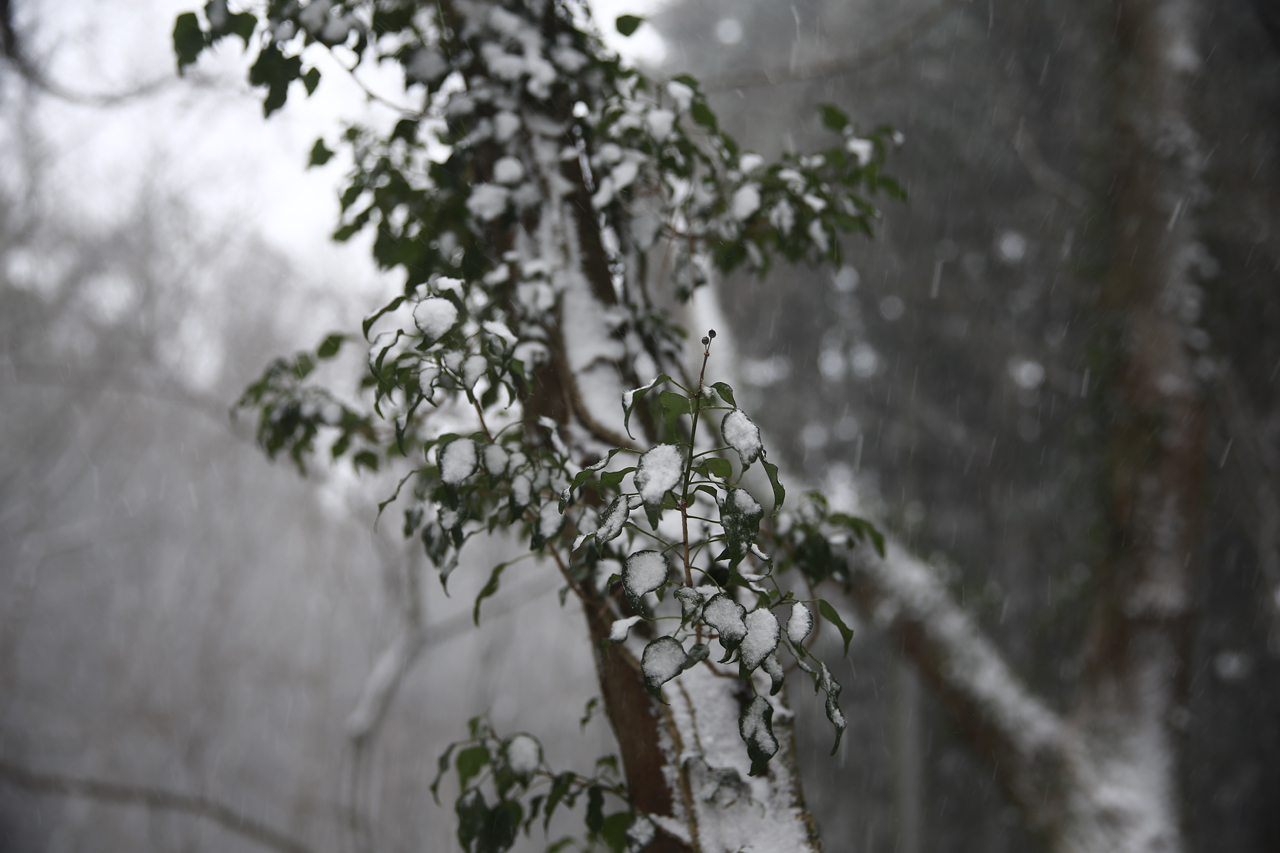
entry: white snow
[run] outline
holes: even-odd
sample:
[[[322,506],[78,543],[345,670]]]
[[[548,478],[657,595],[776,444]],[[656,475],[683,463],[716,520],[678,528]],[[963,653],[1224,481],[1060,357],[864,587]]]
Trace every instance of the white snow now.
[[[517,344],[518,340],[516,336],[507,325],[500,321],[494,320],[489,320],[482,323],[482,328],[487,332],[503,341],[508,348],[513,347]]]
[[[565,517],[559,512],[558,503],[553,500],[543,505],[539,513],[538,531],[543,539],[549,539],[556,535],[564,525]]]
[[[484,467],[491,476],[499,477],[505,474],[509,460],[508,452],[499,444],[490,444],[485,447],[483,455]]]
[[[788,637],[792,644],[797,645],[801,644],[811,631],[813,624],[813,618],[811,612],[805,604],[797,602],[793,605],[791,615],[786,628]]]
[[[611,626],[609,640],[615,643],[620,643],[626,640],[628,634],[631,627],[636,623],[640,621],[642,617],[638,616],[633,616],[613,621]]]
[[[626,834],[629,850],[643,850],[651,844],[656,836],[656,827],[652,820],[640,813],[634,819]]]
[[[731,208],[731,216],[740,221],[745,220],[759,209],[761,201],[758,187],[754,184],[749,183],[739,188],[732,199]]]
[[[683,469],[684,460],[682,449],[674,445],[659,445],[644,454],[640,459],[638,469],[635,474],[635,484],[645,504],[654,505],[660,504],[665,493],[679,484]]]
[[[459,485],[475,470],[477,463],[477,456],[474,443],[470,439],[460,438],[449,443],[444,449],[441,455],[440,466],[441,477],[444,482],[451,485]]]
[[[647,122],[651,135],[659,141],[665,140],[671,133],[674,123],[675,115],[671,110],[659,109],[648,113]]]
[[[854,137],[850,137],[846,142],[846,149],[855,156],[860,166],[865,166],[871,159],[874,149],[873,143],[869,140]]]
[[[473,189],[471,194],[466,203],[469,212],[483,222],[487,222],[497,218],[505,212],[509,198],[510,192],[505,187],[494,184],[481,184]]]
[[[744,174],[749,174],[764,164],[764,159],[761,155],[753,153],[748,153],[742,155],[739,161],[739,167]]]
[[[420,302],[413,310],[413,317],[415,324],[428,340],[434,342],[444,335],[456,324],[459,315],[457,308],[453,302],[447,299],[438,297],[431,297]]]
[[[406,68],[406,78],[411,82],[427,84],[432,84],[446,76],[451,67],[441,54],[431,48],[423,47],[414,51]]]
[[[694,91],[687,85],[678,81],[672,81],[667,84],[667,92],[676,102],[680,111],[688,111],[694,95]]]
[[[507,156],[501,158],[494,164],[493,173],[494,180],[501,184],[508,185],[518,184],[524,178],[525,172],[524,165],[516,158]]]
[[[743,608],[726,594],[721,593],[714,596],[704,607],[703,620],[718,633],[722,645],[732,645],[742,641],[747,633],[747,627],[742,614]]]
[[[642,655],[642,669],[647,685],[654,689],[678,675],[683,669],[687,656],[683,646],[672,637],[661,637],[647,645]]]
[[[631,600],[638,601],[646,594],[654,591],[667,581],[669,574],[669,567],[665,555],[652,549],[631,554],[626,560],[622,574],[625,591]]]
[[[597,543],[604,543],[612,540],[622,533],[630,513],[630,505],[627,496],[623,495],[615,499],[600,517],[599,526],[595,533]]]
[[[794,211],[788,203],[784,201],[779,203],[769,212],[769,220],[771,225],[780,231],[785,235],[790,233],[795,223],[795,215]]]
[[[508,764],[517,777],[528,779],[536,772],[541,762],[541,748],[537,740],[527,734],[516,734],[506,743],[506,755]]]
[[[744,466],[748,466],[758,458],[762,451],[762,442],[759,428],[740,410],[734,409],[722,420],[721,431],[724,439],[738,454]]]
[[[485,373],[489,364],[483,356],[476,354],[467,358],[463,366],[463,379],[465,387],[469,389],[473,389],[478,381]]]
[[[754,670],[778,647],[780,631],[777,619],[769,609],[762,607],[747,614],[745,621],[747,633],[740,647],[742,666],[749,671]]]
[[[513,502],[519,507],[527,506],[530,502],[532,489],[532,484],[529,478],[524,474],[519,474],[513,479],[511,487]]]
[[[494,134],[497,141],[504,144],[509,141],[520,129],[520,120],[517,115],[510,111],[504,110],[494,115]]]

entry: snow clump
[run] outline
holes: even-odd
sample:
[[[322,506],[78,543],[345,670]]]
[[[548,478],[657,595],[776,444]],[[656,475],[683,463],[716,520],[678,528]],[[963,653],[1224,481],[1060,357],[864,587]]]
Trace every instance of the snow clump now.
[[[760,608],[747,614],[745,621],[747,633],[740,647],[742,668],[749,672],[759,667],[766,657],[775,651],[779,643],[780,631],[777,619],[768,608]]]
[[[510,194],[506,188],[495,184],[482,184],[474,188],[466,203],[469,212],[482,222],[488,222],[498,218],[505,212]]]
[[[501,184],[510,185],[518,184],[524,178],[525,170],[519,159],[508,156],[500,158],[494,165],[493,172],[494,180]]]
[[[758,459],[763,451],[763,447],[759,428],[739,409],[733,409],[722,421],[721,432],[724,439],[739,455],[744,468]]]
[[[539,744],[533,737],[523,734],[516,734],[506,743],[506,755],[509,767],[517,777],[526,780],[532,778],[541,762],[541,748]]]
[[[734,218],[740,221],[745,220],[759,209],[761,202],[759,190],[755,184],[749,183],[738,189],[732,200],[731,213]]]
[[[664,494],[679,484],[683,466],[683,454],[680,448],[674,445],[659,445],[644,454],[640,459],[638,469],[634,476],[636,485],[644,502],[651,506],[661,504]],[[759,443],[757,429],[757,444]]]
[[[640,621],[642,617],[638,616],[634,616],[616,620],[611,625],[609,641],[615,643],[620,643],[625,641],[630,629],[636,622]]]
[[[658,551],[646,550],[633,554],[627,558],[623,571],[623,579],[624,589],[635,606],[643,596],[658,589],[668,579],[669,569],[666,557]]]
[[[721,645],[728,651],[740,644],[747,634],[747,627],[743,617],[744,608],[727,595],[722,593],[714,595],[706,604],[703,611],[703,620],[718,633]]]
[[[811,631],[813,626],[813,617],[807,606],[798,602],[793,605],[791,615],[786,628],[788,637],[792,644],[797,645],[801,644]]]
[[[643,653],[641,665],[647,688],[656,694],[662,685],[676,676],[684,669],[687,658],[685,651],[681,643],[668,635],[657,639],[647,645]]]
[[[440,464],[441,479],[447,484],[458,486],[475,470],[477,463],[477,455],[474,443],[468,439],[456,439],[448,444],[441,453]]]
[[[448,332],[456,323],[458,319],[458,309],[450,300],[438,297],[431,297],[420,302],[413,310],[413,317],[415,324],[428,340],[434,342]]]

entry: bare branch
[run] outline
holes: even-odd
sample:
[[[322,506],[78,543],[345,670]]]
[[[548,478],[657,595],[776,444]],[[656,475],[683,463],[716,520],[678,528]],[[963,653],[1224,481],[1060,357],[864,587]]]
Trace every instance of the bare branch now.
[[[299,841],[270,826],[233,809],[222,802],[203,796],[182,794],[162,789],[130,785],[88,778],[38,772],[6,762],[0,762],[0,778],[17,787],[39,793],[81,797],[114,804],[143,806],[147,808],[182,813],[207,819],[240,836],[282,853],[311,853],[311,849]]]
[[[941,0],[896,30],[883,40],[852,56],[840,57],[817,63],[805,69],[758,69],[719,79],[717,83],[704,87],[708,93],[777,86],[861,71],[886,59],[906,47],[917,38],[932,29],[959,0]]]

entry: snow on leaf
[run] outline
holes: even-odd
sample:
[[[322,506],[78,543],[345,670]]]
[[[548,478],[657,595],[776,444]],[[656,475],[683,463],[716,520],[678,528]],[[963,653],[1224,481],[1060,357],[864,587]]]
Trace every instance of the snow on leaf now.
[[[513,478],[511,488],[511,499],[512,503],[517,509],[528,505],[531,499],[532,488],[532,484],[529,478],[524,474],[519,474]]]
[[[493,171],[494,180],[501,184],[508,185],[516,185],[524,178],[525,170],[520,161],[516,158],[508,156],[501,158],[494,164]]]
[[[629,429],[629,420],[635,405],[645,394],[660,383],[673,381],[667,374],[659,374],[655,379],[646,385],[623,393],[622,398],[622,403],[624,411],[624,427],[627,431],[628,436],[634,438]]]
[[[614,500],[601,516],[598,528],[595,533],[597,545],[611,541],[621,534],[629,517],[630,507],[627,496],[623,495]]]
[[[745,489],[731,488],[720,507],[721,521],[726,537],[726,554],[729,558],[731,569],[744,559],[758,534],[760,521],[763,517],[763,508]]]
[[[623,581],[624,589],[633,608],[639,612],[641,606],[640,602],[643,596],[658,589],[668,579],[669,568],[666,556],[661,551],[645,550],[630,555],[626,560],[623,571]]]
[[[778,750],[778,743],[772,731],[773,706],[763,697],[757,695],[742,713],[739,720],[740,735],[745,743],[752,766],[749,775],[756,776],[764,772],[769,761]]]
[[[476,354],[468,357],[463,366],[463,380],[464,384],[467,389],[473,389],[476,383],[485,373],[488,367],[488,363],[484,356]]]
[[[697,620],[700,614],[703,602],[703,596],[695,590],[688,587],[681,586],[674,591],[674,596],[681,605],[681,628]]]
[[[649,692],[665,704],[661,696],[661,686],[684,670],[687,658],[685,651],[680,642],[669,636],[664,636],[651,641],[644,650],[641,663],[646,686]]]
[[[834,680],[827,666],[823,662],[820,672],[815,680],[815,691],[820,690],[826,694],[825,708],[827,717],[836,729],[836,738],[830,755],[834,755],[839,747],[840,740],[847,725],[845,718],[838,704],[838,698],[842,690],[842,686]]]
[[[739,409],[734,409],[725,416],[721,425],[721,433],[724,439],[738,454],[745,468],[761,456],[763,447],[759,428]]]
[[[642,814],[636,815],[626,833],[627,849],[629,853],[638,853],[648,848],[656,838],[656,826],[648,817]]]
[[[789,639],[793,645],[800,645],[813,628],[813,617],[809,609],[805,604],[797,602],[792,606],[792,612],[787,624],[786,631]]]
[[[448,298],[432,297],[422,301],[414,307],[413,316],[415,324],[428,341],[434,342],[444,335],[456,324],[459,314],[457,307]]]
[[[644,503],[652,507],[660,505],[666,492],[676,487],[680,480],[684,461],[681,449],[674,445],[659,445],[644,454],[640,459],[638,469],[635,474],[635,482]]]
[[[507,348],[514,347],[518,342],[516,335],[511,331],[507,325],[500,321],[494,320],[484,321],[482,325],[485,331],[503,341]]]
[[[541,747],[537,740],[526,734],[520,734],[512,735],[506,742],[503,748],[509,768],[521,784],[527,784],[533,777],[541,763],[542,757]]]
[[[744,620],[747,632],[740,646],[740,674],[744,678],[762,664],[766,658],[776,650],[780,639],[780,626],[774,614],[767,608],[761,607],[748,614]]]
[[[718,633],[720,642],[726,651],[726,656],[721,662],[726,662],[734,650],[740,645],[747,634],[747,628],[744,620],[745,608],[723,592],[713,596],[706,604],[703,611],[703,621]]]
[[[771,680],[771,684],[770,695],[776,695],[781,689],[784,683],[785,677],[785,672],[775,654],[769,654],[762,663],[761,667],[769,676]]]
[[[496,478],[503,476],[506,472],[509,461],[509,456],[507,452],[500,444],[489,444],[484,448],[483,461],[485,469],[489,475]]]
[[[455,486],[459,485],[475,471],[477,463],[477,456],[475,446],[471,440],[463,438],[454,440],[447,445],[441,453],[440,464],[440,472],[442,480],[447,484]]]
[[[492,184],[481,184],[473,189],[471,194],[466,203],[468,211],[478,219],[484,222],[492,221],[500,216],[505,212],[510,195],[510,191],[500,185]]]
[[[564,525],[565,518],[559,511],[558,504],[549,502],[543,505],[539,513],[537,532],[538,539],[543,543],[556,535]]]
[[[641,621],[642,616],[634,616],[616,620],[612,623],[608,640],[614,643],[620,643],[625,641],[630,629],[636,622]]]
[[[672,111],[664,109],[658,109],[648,113],[647,120],[650,132],[657,141],[664,141],[671,133],[675,119],[675,115]]]
[[[758,187],[754,184],[749,183],[738,189],[732,199],[730,212],[734,219],[741,221],[745,220],[759,209],[761,201]]]

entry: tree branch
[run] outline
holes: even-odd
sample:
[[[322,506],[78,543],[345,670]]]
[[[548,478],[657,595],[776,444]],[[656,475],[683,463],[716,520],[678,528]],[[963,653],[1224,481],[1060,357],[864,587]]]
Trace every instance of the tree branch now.
[[[37,772],[0,760],[0,778],[15,786],[34,792],[79,797],[116,804],[143,806],[147,808],[183,813],[207,819],[235,834],[282,853],[311,853],[311,849],[299,841],[270,826],[233,809],[222,802],[203,796],[181,794],[161,789],[123,784],[88,778]]]
[[[1002,785],[1034,819],[1044,810],[1046,771],[1061,762],[1067,736],[1065,722],[1027,689],[969,615],[956,603],[929,567],[895,543],[889,541],[885,560],[878,559],[868,546],[851,554],[853,598],[866,617],[893,636],[936,691],[975,745],[993,759]]]

